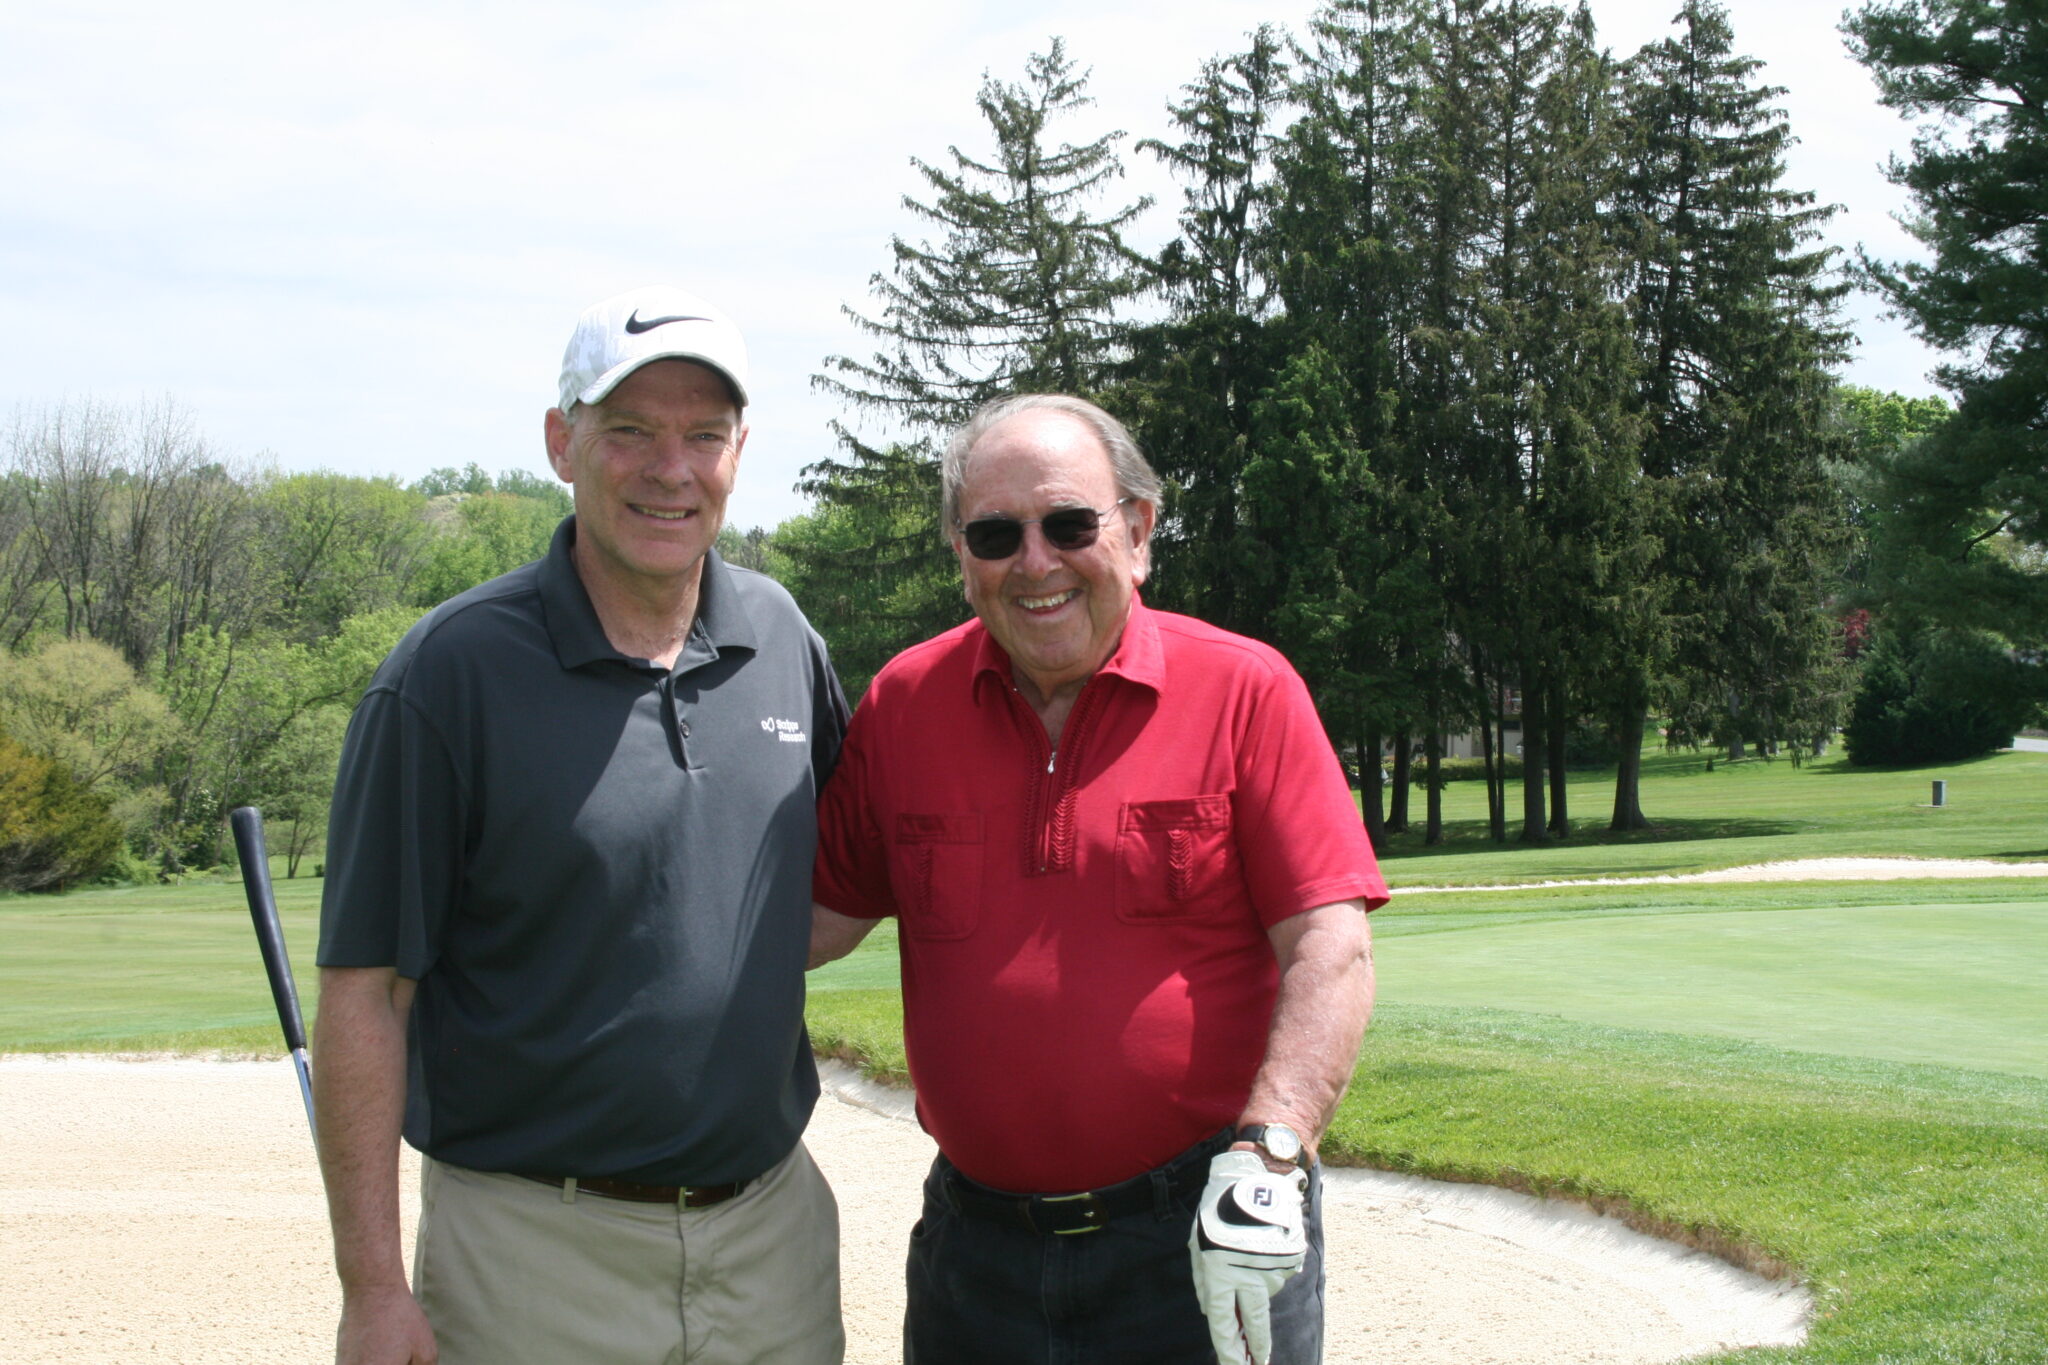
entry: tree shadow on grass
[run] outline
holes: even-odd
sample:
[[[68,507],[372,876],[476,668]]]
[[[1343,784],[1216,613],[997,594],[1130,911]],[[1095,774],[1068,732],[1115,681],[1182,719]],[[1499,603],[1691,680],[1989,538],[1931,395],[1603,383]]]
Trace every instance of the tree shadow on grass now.
[[[1387,847],[1378,851],[1382,860],[1416,856],[1441,857],[1500,853],[1505,850],[1566,850],[1621,845],[1650,845],[1724,839],[1775,837],[1805,832],[1808,827],[1792,821],[1733,817],[1665,818],[1642,830],[1615,832],[1602,825],[1575,829],[1569,837],[1538,846],[1520,843],[1518,822],[1510,822],[1508,838],[1503,843],[1490,839],[1486,820],[1445,821],[1443,843],[1426,847],[1419,829],[1391,835]]]
[[[1852,777],[1916,774],[1937,778],[1949,773],[1962,773],[1974,769],[2000,764],[2010,756],[2009,752],[1985,754],[1961,760],[1938,760],[1915,764],[1857,765],[1846,762],[1814,767],[1815,774],[1823,776]]]

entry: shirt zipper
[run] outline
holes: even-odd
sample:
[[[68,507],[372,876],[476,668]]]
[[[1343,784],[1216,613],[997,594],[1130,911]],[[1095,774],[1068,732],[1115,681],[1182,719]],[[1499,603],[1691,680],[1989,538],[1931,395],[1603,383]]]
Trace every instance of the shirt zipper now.
[[[1078,763],[1087,721],[1092,720],[1092,700],[1102,689],[1092,677],[1085,684],[1063,728],[1061,743],[1054,746],[1037,716],[1012,687],[1012,696],[1049,747],[1043,779],[1034,774],[1033,843],[1029,860],[1039,876],[1052,872],[1055,827],[1062,799],[1071,784]],[[1063,749],[1068,759],[1064,771],[1059,767],[1059,759]]]

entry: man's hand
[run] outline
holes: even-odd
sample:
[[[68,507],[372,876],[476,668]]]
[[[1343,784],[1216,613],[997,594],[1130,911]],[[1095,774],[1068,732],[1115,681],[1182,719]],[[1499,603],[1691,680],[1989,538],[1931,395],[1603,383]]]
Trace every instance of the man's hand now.
[[[327,1193],[344,1308],[335,1351],[339,1365],[431,1365],[438,1357],[432,1332],[406,1284],[399,1230],[398,1152],[406,1086],[406,1036],[416,983],[387,968],[327,968],[321,970],[320,1008],[314,1042],[313,1089],[320,1136],[318,1152]]]
[[[337,1365],[435,1365],[439,1355],[432,1330],[412,1294],[401,1285],[390,1289],[369,1290],[345,1294],[335,1356]]]
[[[1302,1268],[1307,1248],[1302,1207],[1308,1176],[1298,1169],[1286,1175],[1272,1173],[1256,1153],[1228,1150],[1212,1158],[1208,1183],[1203,1192],[1189,1243],[1197,1298],[1208,1320],[1212,1344],[1221,1365],[1267,1364],[1272,1354],[1270,1299],[1288,1279]]]

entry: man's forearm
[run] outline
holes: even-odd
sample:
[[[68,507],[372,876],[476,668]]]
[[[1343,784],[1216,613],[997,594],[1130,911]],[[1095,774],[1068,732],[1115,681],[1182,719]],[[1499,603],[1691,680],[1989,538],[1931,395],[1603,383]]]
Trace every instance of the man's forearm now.
[[[1374,981],[1368,921],[1360,901],[1348,901],[1312,909],[1277,926],[1271,935],[1281,974],[1264,1060],[1255,1076],[1240,1122],[1281,1122],[1296,1130],[1312,1150],[1347,1088],[1372,1008]]]
[[[846,916],[815,903],[812,908],[813,918],[806,970],[810,970],[844,956],[852,951],[874,927],[877,921]]]
[[[323,969],[314,1050],[313,1087],[320,1134],[319,1154],[333,1231],[337,1271],[345,1293],[405,1286],[400,1234],[397,1161],[405,1098],[407,1021],[415,983],[384,969],[329,969]]]

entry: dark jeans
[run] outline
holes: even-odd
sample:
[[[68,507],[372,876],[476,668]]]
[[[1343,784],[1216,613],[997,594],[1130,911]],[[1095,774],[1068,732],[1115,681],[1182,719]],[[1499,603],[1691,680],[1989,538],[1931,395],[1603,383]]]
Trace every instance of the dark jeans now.
[[[1188,1242],[1202,1181],[1190,1181],[1185,1195],[1160,1197],[1152,1210],[1111,1221],[1098,1230],[1070,1235],[1043,1235],[962,1212],[947,1198],[946,1181],[963,1178],[941,1154],[925,1181],[922,1217],[910,1235],[904,1365],[1207,1365],[1215,1360],[1205,1319],[1194,1294]],[[1304,1267],[1273,1300],[1274,1365],[1321,1365],[1324,1293],[1319,1171],[1311,1167],[1307,1212],[1308,1254]],[[1205,1176],[1210,1156],[1228,1144],[1220,1137],[1201,1144],[1161,1169],[1177,1172],[1193,1161]]]

